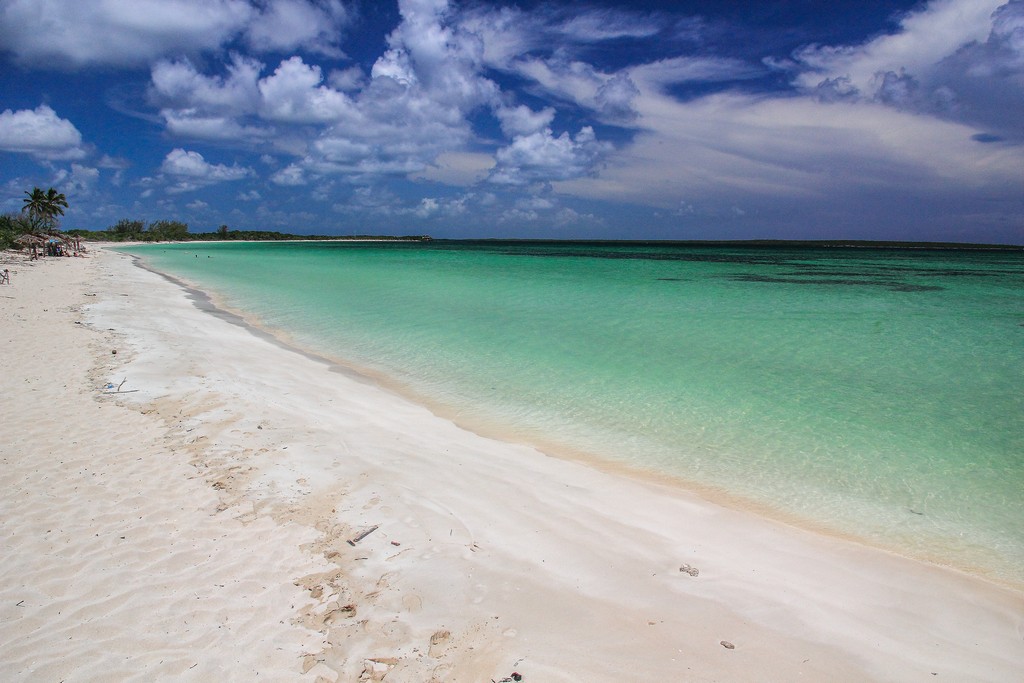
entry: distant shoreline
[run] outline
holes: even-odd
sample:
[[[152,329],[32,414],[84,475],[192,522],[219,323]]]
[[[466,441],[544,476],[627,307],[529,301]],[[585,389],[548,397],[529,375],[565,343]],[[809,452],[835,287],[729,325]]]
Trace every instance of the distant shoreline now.
[[[273,231],[231,231],[226,234],[220,233],[185,233],[173,235],[170,239],[162,238],[167,236],[144,238],[151,233],[144,231],[122,235],[103,230],[70,229],[66,234],[88,241],[109,244],[132,243],[189,243],[222,242],[331,241],[418,242],[430,242],[433,238],[427,235],[406,235],[398,236],[362,234],[358,235],[321,235],[313,234],[307,235],[284,233]],[[122,239],[114,239],[113,235],[118,235]]]
[[[1015,252],[1024,251],[1024,245],[944,242],[926,242],[859,240],[670,240],[644,239],[631,240],[609,239],[482,238],[434,238],[429,236],[407,237],[371,237],[319,236],[296,236],[285,239],[201,239],[154,241],[135,240],[122,242],[86,239],[107,245],[184,244],[304,242],[457,243],[532,244],[568,244],[622,246],[672,246],[702,248],[721,248],[726,247],[749,248],[841,249],[883,249],[953,251],[1000,251]]]
[[[941,242],[919,242],[856,240],[663,240],[650,239],[626,240],[577,239],[489,238],[475,238],[457,239],[433,238],[433,242],[476,242],[554,244],[621,245],[646,245],[719,248],[723,247],[786,248],[827,248],[955,250],[1024,251],[1024,245]]]

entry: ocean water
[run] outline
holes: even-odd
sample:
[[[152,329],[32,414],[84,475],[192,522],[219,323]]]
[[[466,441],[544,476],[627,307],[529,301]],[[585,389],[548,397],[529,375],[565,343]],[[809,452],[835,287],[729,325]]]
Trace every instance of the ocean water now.
[[[184,278],[309,350],[379,374],[469,426],[668,476],[704,492],[786,520],[1020,585],[1024,583],[1024,252],[563,243],[433,241],[429,243],[283,243],[150,245],[130,248],[154,268]]]

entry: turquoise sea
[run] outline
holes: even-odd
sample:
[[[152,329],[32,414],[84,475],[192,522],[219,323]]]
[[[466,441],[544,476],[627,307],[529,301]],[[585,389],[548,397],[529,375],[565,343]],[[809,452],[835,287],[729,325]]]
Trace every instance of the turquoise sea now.
[[[556,243],[434,240],[426,243],[237,243],[150,245],[129,248],[155,269],[183,278],[305,349],[380,376],[471,428],[664,475],[704,493],[790,521],[1016,584],[1024,585],[1024,252],[625,243]]]

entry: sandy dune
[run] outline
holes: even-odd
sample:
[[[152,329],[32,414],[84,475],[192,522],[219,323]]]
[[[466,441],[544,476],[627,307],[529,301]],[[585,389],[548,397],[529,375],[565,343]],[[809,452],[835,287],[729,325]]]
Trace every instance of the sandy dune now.
[[[157,275],[135,267],[124,255],[101,251],[88,258],[12,264],[12,285],[0,287],[0,315],[5,333],[0,361],[3,417],[0,482],[0,680],[157,680],[498,681],[516,671],[524,681],[740,681],[755,680],[1024,681],[1024,594],[967,575],[792,528],[706,502],[684,492],[547,456],[529,447],[479,437],[372,383],[257,334]]]

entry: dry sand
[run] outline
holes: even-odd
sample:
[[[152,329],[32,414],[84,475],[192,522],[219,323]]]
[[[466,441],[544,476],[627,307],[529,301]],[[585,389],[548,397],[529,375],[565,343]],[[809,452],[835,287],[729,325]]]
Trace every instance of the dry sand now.
[[[1024,593],[970,576],[727,509],[681,491],[547,456],[535,449],[480,437],[362,378],[286,348],[224,315],[205,311],[184,289],[133,265],[125,255],[99,250],[84,258],[10,263],[12,284],[0,287],[2,430],[0,488],[0,681],[290,680],[497,681],[517,671],[524,681],[1024,681]]]

